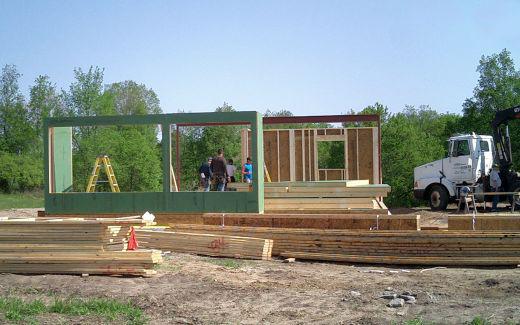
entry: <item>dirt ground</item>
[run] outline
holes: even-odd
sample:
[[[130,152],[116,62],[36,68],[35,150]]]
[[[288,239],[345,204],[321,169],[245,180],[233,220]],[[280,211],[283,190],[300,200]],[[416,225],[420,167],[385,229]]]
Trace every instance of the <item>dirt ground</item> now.
[[[433,269],[302,262],[285,264],[280,261],[241,261],[228,266],[226,260],[172,253],[158,270],[158,275],[151,278],[129,278],[94,276],[87,277],[55,275],[39,275],[31,276],[7,274],[0,274],[0,295],[14,294],[29,299],[49,295],[57,297],[86,297],[113,298],[132,301],[135,305],[143,309],[152,324],[171,324],[176,323],[199,324],[255,324],[260,323],[283,324],[373,324],[401,323],[418,318],[438,324],[460,324],[481,316],[496,324],[503,324],[509,321],[516,323],[520,320],[520,269],[508,269],[437,268]],[[409,291],[417,295],[416,304],[398,308],[385,307],[388,301],[379,297],[389,286],[395,292]],[[360,292],[359,296],[351,291]]]
[[[28,299],[40,298],[44,296],[63,297],[92,297],[128,300],[144,310],[151,324],[256,324],[260,323],[283,324],[400,324],[413,319],[421,319],[427,323],[444,324],[459,324],[469,322],[478,316],[488,319],[492,324],[520,323],[520,268],[416,268],[410,267],[308,262],[283,263],[279,260],[269,261],[249,261],[220,259],[174,253],[165,255],[165,261],[158,269],[158,275],[152,278],[124,277],[41,275],[28,276],[24,275],[0,274],[0,296],[14,295]],[[385,307],[389,301],[379,297],[387,288],[399,294],[406,290],[416,295],[417,303],[398,308]],[[47,315],[39,319],[44,323],[97,323],[104,320],[88,318],[51,318]],[[29,209],[21,211],[0,212],[0,216],[10,214],[36,214]],[[440,214],[431,214],[429,218],[433,223],[442,221],[444,216]]]

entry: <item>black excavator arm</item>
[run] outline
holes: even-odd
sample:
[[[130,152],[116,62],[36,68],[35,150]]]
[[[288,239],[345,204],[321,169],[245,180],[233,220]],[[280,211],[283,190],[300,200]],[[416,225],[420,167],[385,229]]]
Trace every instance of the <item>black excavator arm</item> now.
[[[495,154],[496,162],[499,164],[501,172],[509,171],[512,164],[512,158],[511,145],[508,127],[508,121],[516,119],[520,119],[520,105],[496,112],[495,117],[491,124],[493,132],[493,137],[495,145]],[[505,125],[505,130],[503,130],[502,125]]]
[[[508,126],[508,122],[516,119],[520,119],[520,105],[496,112],[495,117],[491,123],[492,126],[495,151],[495,163],[498,163],[500,170],[500,176],[502,180],[502,186],[505,191],[516,191],[520,190],[520,178],[518,174],[511,170],[512,164],[512,157],[511,144]]]

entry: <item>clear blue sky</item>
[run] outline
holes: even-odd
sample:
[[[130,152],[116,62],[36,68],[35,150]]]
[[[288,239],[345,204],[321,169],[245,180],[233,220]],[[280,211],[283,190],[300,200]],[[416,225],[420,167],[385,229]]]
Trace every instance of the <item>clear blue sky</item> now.
[[[23,75],[21,86],[26,94],[36,75],[47,74],[60,87],[67,88],[72,80],[74,67],[87,68],[91,65],[105,67],[105,84],[131,79],[155,89],[164,112],[189,111],[210,111],[225,101],[239,110],[273,110],[288,109],[297,115],[339,114],[351,109],[359,110],[377,101],[389,106],[392,112],[400,111],[406,104],[415,105],[428,104],[440,112],[460,112],[463,100],[471,95],[478,76],[475,70],[481,55],[496,53],[505,48],[510,50],[518,68],[520,68],[520,1],[209,1],[14,1],[0,0],[0,65],[15,64]]]

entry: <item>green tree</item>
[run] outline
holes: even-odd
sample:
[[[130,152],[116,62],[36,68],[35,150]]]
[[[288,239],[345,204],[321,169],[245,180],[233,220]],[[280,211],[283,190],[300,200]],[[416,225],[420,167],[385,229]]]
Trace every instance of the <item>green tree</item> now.
[[[35,140],[35,134],[29,122],[28,115],[23,96],[19,90],[18,80],[22,76],[14,65],[6,65],[2,70],[0,78],[0,149],[12,153],[21,154],[31,149],[31,145]]]
[[[427,119],[428,111],[420,111],[418,112],[410,112],[398,113],[389,117],[387,122],[382,127],[382,156],[383,182],[390,185],[392,189],[390,194],[386,201],[389,206],[409,206],[417,204],[413,197],[413,172],[414,168],[428,162],[441,158],[444,154],[444,148],[442,141],[439,137],[424,130],[418,120]]]
[[[32,124],[40,138],[42,137],[43,120],[48,117],[60,116],[64,115],[64,106],[61,98],[56,89],[56,85],[51,82],[49,76],[45,75],[40,75],[35,79],[34,84],[30,89],[30,98],[28,106],[30,119]]]
[[[390,115],[388,107],[378,102],[373,105],[367,106],[358,113],[356,113],[352,108],[348,113],[349,115],[364,114],[376,114],[380,116],[380,120],[382,124],[386,122]],[[343,127],[359,127],[363,126],[368,127],[366,126],[372,127],[377,126],[377,122],[347,122],[342,124]]]
[[[497,111],[520,105],[520,71],[516,70],[511,54],[506,48],[499,53],[481,57],[477,70],[479,73],[479,79],[473,93],[472,97],[465,100],[463,107],[464,122],[461,128],[469,132],[473,131],[482,134],[491,134],[492,130],[490,124],[494,116]],[[520,148],[520,121],[513,121],[509,123],[513,156],[513,161],[516,169],[520,168],[520,164],[518,163]]]
[[[128,80],[123,82],[113,83],[106,88],[105,93],[111,94],[114,102],[115,113],[121,115],[131,115],[154,114],[158,114],[162,113],[160,106],[160,102],[155,92],[151,89],[146,88],[145,84],[139,84],[132,80]]]
[[[112,126],[76,128],[73,163],[74,167],[74,190],[79,191],[84,191],[95,159],[100,154],[109,154],[121,191],[160,191],[162,179],[161,153],[157,135],[158,126],[154,125],[127,125],[125,126]],[[149,89],[144,85],[138,85],[134,80],[111,84],[102,89],[102,69],[91,69],[87,73],[83,73],[80,69],[76,69],[76,79],[70,87],[69,102],[73,104],[73,109],[82,111],[84,115],[124,115],[162,113],[158,98],[153,89]],[[93,105],[94,109],[90,109],[85,105]],[[103,190],[110,190],[106,185]]]
[[[80,68],[74,68],[74,76],[75,80],[70,86],[68,92],[63,91],[63,96],[67,105],[69,115],[74,116],[83,116],[106,115],[114,112],[110,108],[102,105],[103,83],[104,69],[91,66],[86,73]]]

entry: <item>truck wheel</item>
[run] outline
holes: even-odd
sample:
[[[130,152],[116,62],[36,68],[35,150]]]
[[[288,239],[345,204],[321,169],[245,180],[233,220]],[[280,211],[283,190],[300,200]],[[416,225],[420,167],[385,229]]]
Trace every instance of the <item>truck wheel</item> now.
[[[446,189],[442,186],[438,185],[433,185],[429,193],[429,203],[431,210],[436,211],[446,210],[448,204],[449,196],[449,195]]]

